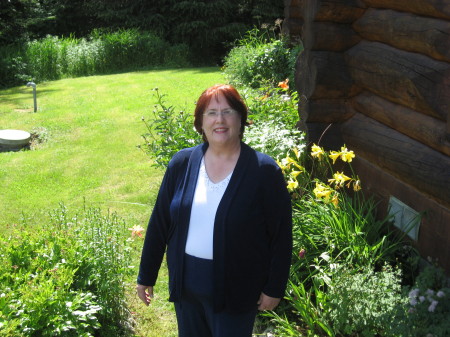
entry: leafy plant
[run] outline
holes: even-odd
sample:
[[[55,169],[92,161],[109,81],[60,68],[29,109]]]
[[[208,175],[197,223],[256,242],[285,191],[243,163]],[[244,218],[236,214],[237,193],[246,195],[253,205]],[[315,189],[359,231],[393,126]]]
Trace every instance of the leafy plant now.
[[[294,84],[294,68],[296,59],[302,48],[301,46],[289,47],[287,42],[284,38],[278,39],[269,37],[265,34],[257,29],[253,29],[246,34],[229,53],[225,58],[224,67],[224,72],[231,83],[238,86],[248,86],[252,88],[260,88],[268,85],[275,87],[278,82],[288,79]]]
[[[8,238],[1,236],[0,297],[0,333],[13,336],[21,335],[34,336],[123,336],[128,332],[130,315],[125,302],[125,279],[130,273],[129,264],[130,258],[125,225],[116,215],[103,216],[98,209],[86,208],[82,216],[69,217],[65,208],[62,204],[51,216],[52,228],[35,237],[25,231]]]
[[[442,268],[430,264],[425,267],[418,276],[413,286],[404,288],[404,296],[406,303],[399,307],[396,314],[393,318],[396,323],[390,327],[388,336],[410,336],[415,337],[424,336],[431,337],[446,336],[450,334],[450,323],[448,319],[450,312],[450,291],[449,282]]]
[[[258,151],[265,153],[276,159],[287,156],[293,151],[297,154],[302,153],[305,147],[304,140],[304,134],[295,127],[298,120],[298,96],[296,92],[289,91],[288,79],[279,83],[280,88],[268,88],[256,90],[244,90],[244,96],[248,105],[250,124],[246,130],[244,138],[247,143]]]
[[[147,129],[147,133],[142,135],[145,142],[139,146],[142,149],[154,159],[157,166],[167,167],[168,163],[175,153],[184,148],[191,147],[201,143],[201,137],[194,128],[193,123],[193,116],[183,111],[176,113],[174,106],[167,106],[165,99],[165,95],[160,93],[157,87],[154,90],[157,101],[152,112],[152,116],[150,120],[142,119]]]
[[[332,326],[335,335],[353,336],[354,335],[372,337],[385,335],[387,330],[393,323],[392,318],[398,307],[404,304],[406,300],[402,295],[401,288],[401,275],[400,270],[393,270],[389,265],[385,265],[381,271],[374,271],[370,265],[358,270],[351,265],[345,266],[337,267],[331,279],[330,285],[327,292],[327,296],[325,316],[326,321]]]
[[[403,247],[402,237],[393,235],[389,228],[389,217],[378,219],[377,214],[377,204],[373,198],[366,198],[360,193],[361,185],[351,166],[355,154],[344,146],[338,151],[326,151],[313,143],[309,156],[304,152],[302,156],[294,151],[279,161],[293,197],[293,229],[294,253],[290,279],[286,294],[287,302],[274,313],[270,314],[276,324],[291,332],[283,332],[291,336],[312,335],[322,335],[331,336],[342,334],[362,333],[362,322],[371,316],[367,313],[351,312],[338,318],[333,310],[339,301],[346,301],[349,306],[355,305],[359,301],[372,301],[371,305],[378,305],[372,296],[373,290],[368,293],[361,292],[339,293],[341,286],[335,283],[347,282],[357,285],[358,280],[370,279],[376,289],[377,282],[394,281],[387,276],[392,275],[385,265],[386,261],[395,263],[396,252]],[[385,267],[386,274],[372,274],[372,270],[379,270]],[[375,323],[380,329],[385,328],[384,322]],[[346,323],[340,326],[333,320],[339,319]],[[380,310],[373,315],[381,315]],[[363,333],[369,334],[369,329]],[[299,329],[291,327],[303,327]]]

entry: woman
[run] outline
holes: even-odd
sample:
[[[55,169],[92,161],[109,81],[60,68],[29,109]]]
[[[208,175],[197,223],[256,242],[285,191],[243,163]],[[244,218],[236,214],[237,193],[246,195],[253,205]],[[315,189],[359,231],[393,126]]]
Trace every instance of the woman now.
[[[290,198],[280,169],[273,159],[250,148],[242,140],[247,117],[247,109],[237,90],[228,85],[216,85],[203,92],[196,104],[194,126],[202,135],[204,143],[198,146],[182,150],[173,157],[165,174],[148,227],[142,253],[137,289],[138,296],[147,306],[153,296],[153,289],[163,257],[166,251],[169,274],[169,301],[174,301],[180,337],[251,337],[257,310],[271,310],[275,308],[284,294],[290,266],[292,245],[292,222]]]

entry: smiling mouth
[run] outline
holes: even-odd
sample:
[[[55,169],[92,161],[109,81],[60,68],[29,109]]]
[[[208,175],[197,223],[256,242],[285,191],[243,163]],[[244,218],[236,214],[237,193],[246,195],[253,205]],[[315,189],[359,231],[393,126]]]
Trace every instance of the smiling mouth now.
[[[217,128],[213,130],[216,132],[224,132],[228,130],[227,128]]]

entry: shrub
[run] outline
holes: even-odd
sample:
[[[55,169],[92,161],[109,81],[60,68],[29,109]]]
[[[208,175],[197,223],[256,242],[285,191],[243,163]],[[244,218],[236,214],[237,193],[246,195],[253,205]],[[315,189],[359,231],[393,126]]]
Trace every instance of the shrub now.
[[[237,46],[233,48],[225,58],[224,67],[224,72],[231,84],[239,86],[248,86],[254,88],[258,88],[269,85],[275,87],[278,82],[288,79],[294,84],[294,70],[296,58],[303,47],[297,46],[290,48],[287,42],[284,38],[279,39],[271,38],[256,29],[250,31],[242,39],[238,41]]]
[[[25,61],[25,57],[24,48],[17,45],[11,45],[7,46],[0,47],[0,87],[6,87],[11,85],[20,84],[28,81],[30,77],[28,73],[27,66]]]

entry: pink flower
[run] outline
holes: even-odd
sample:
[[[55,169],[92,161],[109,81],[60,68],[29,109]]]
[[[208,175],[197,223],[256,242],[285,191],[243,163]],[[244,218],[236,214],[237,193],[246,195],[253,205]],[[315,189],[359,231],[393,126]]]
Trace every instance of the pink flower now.
[[[305,249],[301,249],[299,253],[299,258],[304,258],[306,253],[306,250]]]

